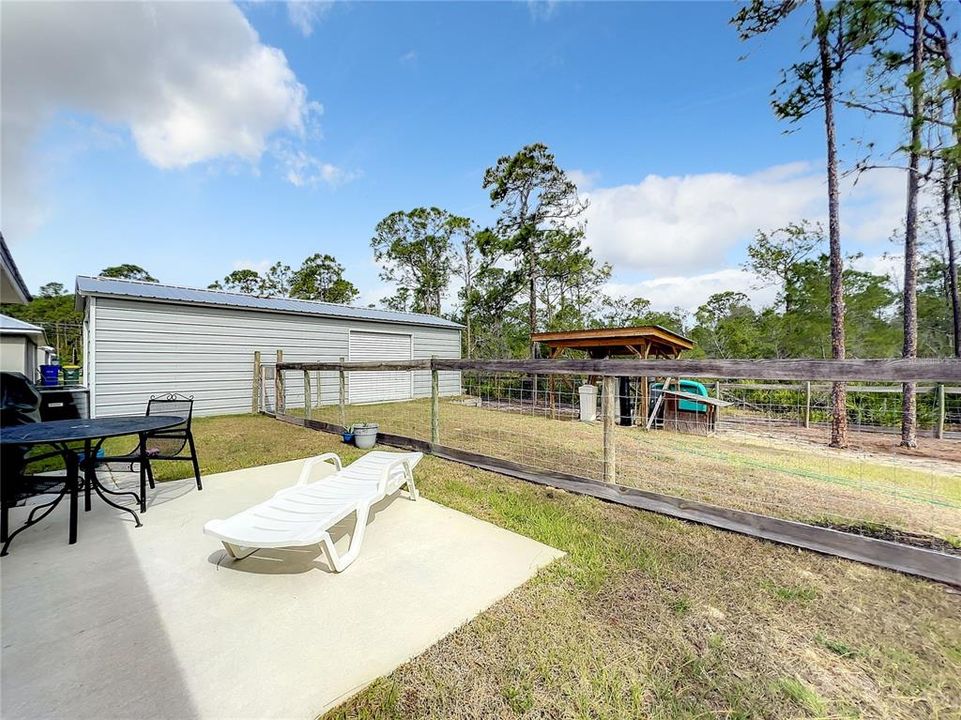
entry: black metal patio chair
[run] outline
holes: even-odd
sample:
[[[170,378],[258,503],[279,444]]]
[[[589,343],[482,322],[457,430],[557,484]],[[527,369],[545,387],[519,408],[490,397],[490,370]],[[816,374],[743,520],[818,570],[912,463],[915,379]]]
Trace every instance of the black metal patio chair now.
[[[155,461],[190,461],[193,466],[197,489],[203,489],[195,445],[191,429],[192,419],[193,397],[177,393],[169,393],[149,397],[145,415],[158,415],[183,417],[185,422],[164,430],[152,432],[145,436],[146,456],[145,469],[150,488],[155,487],[151,463]],[[128,464],[131,471],[140,463],[140,443],[126,455],[97,457],[97,465]]]

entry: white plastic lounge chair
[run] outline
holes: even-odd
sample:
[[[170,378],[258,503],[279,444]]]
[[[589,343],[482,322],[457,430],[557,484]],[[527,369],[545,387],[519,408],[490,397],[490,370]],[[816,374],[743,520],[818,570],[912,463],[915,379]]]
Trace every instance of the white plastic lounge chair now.
[[[204,533],[220,540],[231,559],[240,560],[263,548],[303,547],[320,544],[332,568],[338,573],[347,568],[359,555],[371,506],[406,486],[411,500],[418,498],[412,470],[424,455],[419,452],[402,453],[371,451],[347,467],[342,467],[339,457],[331,452],[306,460],[297,485],[278,492],[270,499],[224,520],[210,520],[204,527]],[[357,516],[347,553],[338,554],[328,530],[352,514]],[[333,461],[336,472],[316,482],[308,482],[312,471],[318,463]]]

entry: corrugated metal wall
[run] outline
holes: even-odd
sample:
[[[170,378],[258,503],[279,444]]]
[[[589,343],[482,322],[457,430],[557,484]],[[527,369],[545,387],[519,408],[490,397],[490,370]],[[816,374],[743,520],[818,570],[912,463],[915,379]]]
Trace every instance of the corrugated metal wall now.
[[[197,416],[250,412],[254,351],[261,351],[264,364],[273,364],[277,348],[283,350],[285,362],[334,361],[349,357],[349,330],[383,332],[411,332],[413,358],[460,358],[460,336],[457,330],[400,324],[345,320],[204,306],[194,306],[98,297],[95,306],[95,366],[91,389],[95,397],[97,417],[143,413],[149,395],[165,392],[178,392],[194,396]],[[336,404],[338,397],[338,373],[312,373],[312,387],[316,394],[319,374],[322,404]],[[300,374],[287,372],[287,406],[303,406],[303,384]],[[455,372],[440,373],[440,393],[453,396],[460,393],[460,374]],[[413,385],[415,398],[430,395],[430,372],[415,372]]]

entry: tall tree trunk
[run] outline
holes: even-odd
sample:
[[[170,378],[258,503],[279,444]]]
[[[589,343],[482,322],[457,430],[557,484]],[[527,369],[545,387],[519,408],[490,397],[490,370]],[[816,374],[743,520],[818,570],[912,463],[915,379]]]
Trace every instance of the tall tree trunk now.
[[[830,30],[828,24],[822,21],[824,12],[821,0],[814,0],[817,19],[820,69],[822,77],[822,93],[827,151],[827,172],[829,228],[831,308],[831,335],[832,357],[842,361],[845,357],[845,311],[843,281],[843,262],[840,233],[838,165],[836,141],[834,87],[834,70],[831,60],[828,34]],[[835,447],[847,447],[846,383],[833,383],[832,388],[832,417],[830,446]]]
[[[471,327],[472,323],[471,318],[471,314],[469,310],[465,310],[465,327],[466,343],[465,354],[467,359],[472,359],[472,334]]]
[[[535,255],[533,250],[529,250],[528,254],[529,310],[528,314],[529,324],[529,331],[531,335],[537,331],[537,307],[536,284],[536,272]],[[529,353],[532,359],[536,357],[536,344],[531,337]],[[533,236],[528,242],[534,242]]]
[[[911,86],[912,105],[905,227],[904,285],[903,294],[903,321],[904,337],[902,358],[917,358],[917,209],[921,136],[923,123],[922,116],[923,89],[921,80],[915,79]],[[917,447],[916,426],[916,383],[903,383],[902,409],[901,447]],[[913,5],[914,17],[912,48],[912,72],[916,77],[923,69],[923,36],[922,32],[925,0],[915,0]]]
[[[945,162],[942,191],[942,210],[944,219],[947,255],[948,287],[952,311],[953,333],[953,348],[955,357],[961,358],[961,305],[959,301],[958,278],[951,212],[952,194],[951,190],[953,173]]]
[[[949,278],[949,291],[951,295],[952,309],[954,349],[955,356],[961,358],[961,302],[959,302],[958,275],[952,230],[950,223],[950,197],[952,188],[961,209],[961,165],[954,159],[952,171],[945,160],[945,183],[943,200],[945,204],[945,215]],[[953,57],[947,35],[943,35],[943,40],[939,45],[946,75],[954,84],[951,91],[951,105],[953,113],[953,133],[956,146],[961,146],[961,85],[953,67]]]

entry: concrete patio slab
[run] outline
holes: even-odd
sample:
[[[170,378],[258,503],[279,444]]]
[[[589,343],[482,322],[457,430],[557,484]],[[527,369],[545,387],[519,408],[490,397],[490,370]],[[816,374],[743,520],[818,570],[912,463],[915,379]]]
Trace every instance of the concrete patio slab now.
[[[359,560],[341,575],[329,571],[319,550],[265,551],[240,562],[229,562],[220,545],[200,532],[207,519],[230,515],[296,482],[302,460],[204,477],[204,492],[197,492],[191,480],[163,484],[154,491],[142,528],[135,528],[129,516],[94,500],[93,511],[81,515],[79,543],[68,547],[65,508],[18,536],[9,556],[0,561],[2,640],[0,713],[5,718],[312,718],[419,653],[527,580],[562,552],[421,498],[417,503],[401,495],[376,507]]]

